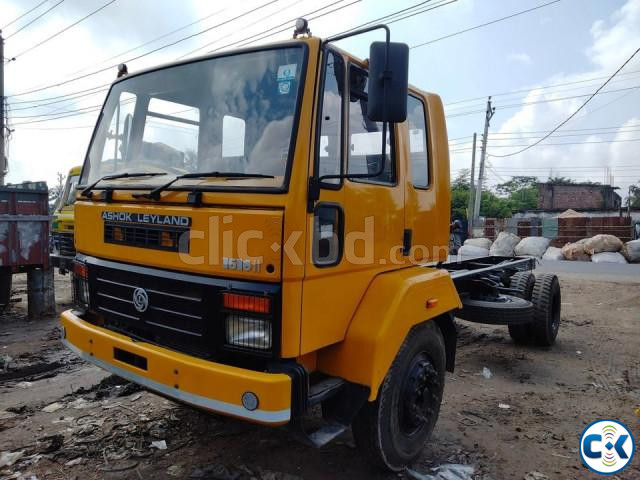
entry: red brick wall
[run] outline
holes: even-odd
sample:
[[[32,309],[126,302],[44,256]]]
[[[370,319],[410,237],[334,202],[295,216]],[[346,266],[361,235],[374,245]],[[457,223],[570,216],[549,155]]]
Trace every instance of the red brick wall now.
[[[612,203],[610,198],[605,199],[603,193],[604,186],[574,185],[557,185],[539,184],[539,193],[538,208],[548,210],[579,209],[599,209],[610,208],[613,206],[607,204]]]

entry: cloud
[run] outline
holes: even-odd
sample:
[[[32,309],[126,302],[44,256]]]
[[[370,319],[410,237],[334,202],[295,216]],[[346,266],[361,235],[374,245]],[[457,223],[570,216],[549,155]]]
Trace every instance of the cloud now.
[[[507,56],[507,60],[513,62],[520,63],[527,66],[531,65],[533,62],[529,54],[523,53],[512,53]]]
[[[571,115],[640,45],[640,0],[629,0],[608,18],[595,21],[590,29],[591,43],[584,50],[590,68],[578,73],[553,75],[540,85],[571,84],[551,89],[532,88],[521,101],[523,105],[500,123],[495,120],[505,117],[507,110],[498,110],[493,124],[499,127],[490,133],[488,151],[490,155],[492,168],[502,176],[526,174],[536,175],[543,180],[551,173],[584,181],[588,180],[606,182],[605,167],[613,167],[614,183],[625,193],[629,184],[640,179],[640,165],[638,161],[638,143],[640,123],[637,113],[640,109],[640,88],[637,77],[632,75],[639,65],[637,58],[604,88],[603,92],[620,89],[620,92],[598,95],[583,110],[552,136],[537,146],[518,154],[501,158],[499,156],[515,152],[534,142]],[[498,183],[500,179],[494,176],[492,183]]]
[[[45,180],[53,185],[57,172],[66,173],[71,167],[82,164],[97,116],[97,111],[52,121],[40,122],[34,115],[59,113],[103,104],[106,91],[40,107],[26,109],[38,103],[25,104],[20,102],[31,100],[48,103],[50,98],[111,83],[117,74],[114,67],[81,80],[21,96],[12,95],[107,67],[211,27],[210,31],[147,56],[128,62],[130,72],[172,61],[181,55],[207,44],[212,44],[196,53],[200,56],[215,48],[233,49],[232,43],[261,33],[299,15],[319,9],[312,0],[285,0],[261,9],[265,0],[247,0],[242,2],[201,0],[186,0],[179,2],[165,2],[154,0],[136,0],[132,2],[115,2],[96,15],[5,66],[5,90],[10,106],[10,123],[15,129],[10,138],[8,183],[26,180]],[[80,2],[65,2],[28,28],[5,43],[5,56],[15,55],[62,29],[103,4],[106,0],[84,0]],[[354,18],[366,18],[367,13],[360,3],[312,22],[313,32],[336,33],[353,26]],[[0,17],[13,18],[25,11],[24,1],[0,0]],[[116,55],[207,16],[205,20],[123,55]],[[256,44],[291,38],[291,30],[263,39],[258,36]],[[3,33],[7,36],[14,30],[12,26]]]

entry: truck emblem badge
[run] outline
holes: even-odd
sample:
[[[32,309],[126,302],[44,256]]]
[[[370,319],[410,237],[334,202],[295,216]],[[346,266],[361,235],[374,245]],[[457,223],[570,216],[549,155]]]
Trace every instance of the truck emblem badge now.
[[[144,289],[140,288],[136,288],[133,293],[133,303],[134,307],[137,311],[141,313],[147,310],[149,303],[148,294]]]

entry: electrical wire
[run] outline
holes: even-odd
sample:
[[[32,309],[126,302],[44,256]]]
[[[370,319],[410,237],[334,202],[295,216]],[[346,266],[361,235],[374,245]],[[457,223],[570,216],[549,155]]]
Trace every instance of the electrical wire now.
[[[530,88],[498,93],[490,95],[492,98],[521,93],[527,93],[533,91],[549,89],[557,87],[591,82],[608,78],[608,74],[607,76],[592,77],[592,78],[576,81],[566,82],[546,85],[544,86],[534,86]],[[487,95],[479,97],[475,97],[456,101],[447,103],[443,106],[448,107],[458,104],[481,100],[486,101]],[[635,70],[619,74],[618,76],[632,75],[640,72],[640,70]],[[578,88],[588,88],[586,87],[575,87]],[[625,79],[619,79],[622,81]]]
[[[520,150],[502,155],[494,155],[488,154],[489,156],[502,158],[512,156],[523,152],[539,144],[567,123],[579,113],[622,69],[640,52],[640,48],[637,48],[632,54],[593,94],[579,107],[570,115],[542,138]]]
[[[15,18],[11,21],[0,28],[0,30],[3,30],[17,21],[26,16],[37,9],[41,6],[49,1],[50,0],[43,0],[35,6],[30,9],[22,14]]]
[[[270,0],[257,7],[243,11],[241,14],[200,31],[181,38],[138,55],[113,65],[106,67],[69,79],[45,86],[28,90],[11,95],[9,97],[15,97],[37,92],[60,86],[110,70],[116,67],[121,63],[131,62],[147,56],[192,38],[196,37],[214,29],[230,23],[237,20],[245,15],[262,9],[280,0]]]
[[[58,2],[30,21],[8,36],[7,36],[5,40],[11,38],[38,20],[58,6],[66,0],[59,0]]]
[[[12,61],[14,61],[18,58],[27,53],[39,47],[48,42],[84,21],[96,14],[115,2],[116,0],[110,0],[95,10],[86,15],[80,19],[57,32],[43,40],[28,48],[24,50],[20,53],[12,57]]]
[[[560,2],[562,0],[553,0],[553,1],[543,4],[503,17],[458,31],[426,42],[411,46],[410,49],[418,48],[465,33],[509,19],[555,4]]]

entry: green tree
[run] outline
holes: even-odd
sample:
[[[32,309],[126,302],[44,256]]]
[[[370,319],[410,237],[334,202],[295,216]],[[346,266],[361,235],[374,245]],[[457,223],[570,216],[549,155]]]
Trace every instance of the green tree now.
[[[508,200],[512,211],[521,211],[538,208],[538,189],[537,185],[538,181],[537,177],[533,176],[513,176],[510,180],[496,186],[497,192]]]
[[[626,205],[628,208],[629,204],[632,208],[640,208],[640,181],[636,184],[634,184],[629,187],[629,195],[626,200]]]
[[[467,219],[467,210],[470,191],[470,184],[469,180],[470,176],[470,171],[467,169],[462,169],[451,183],[451,218]]]

